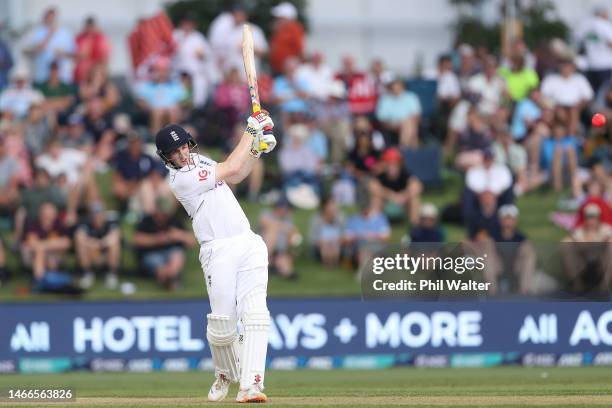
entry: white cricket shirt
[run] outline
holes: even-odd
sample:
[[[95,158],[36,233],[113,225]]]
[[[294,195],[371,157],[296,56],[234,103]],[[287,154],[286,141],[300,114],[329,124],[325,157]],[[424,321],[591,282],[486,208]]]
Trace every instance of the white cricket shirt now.
[[[211,240],[227,238],[239,235],[250,229],[250,225],[248,220],[229,186],[223,181],[216,181],[216,162],[203,156],[193,153],[192,157],[196,166],[190,170],[184,168],[180,170],[170,169],[169,180],[170,187],[178,201],[182,204],[192,221],[193,228],[196,238],[200,244]]]

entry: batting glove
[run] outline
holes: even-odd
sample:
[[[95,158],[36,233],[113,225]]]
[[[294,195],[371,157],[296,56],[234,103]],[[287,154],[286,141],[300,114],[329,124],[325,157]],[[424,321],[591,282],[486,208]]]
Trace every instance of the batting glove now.
[[[253,157],[258,158],[260,157],[262,153],[268,153],[272,151],[275,147],[277,143],[275,138],[272,133],[265,134],[259,131],[253,139],[250,153]]]
[[[254,136],[260,132],[267,131],[271,131],[274,126],[274,124],[267,111],[263,110],[254,113],[248,118],[247,123],[247,131]]]

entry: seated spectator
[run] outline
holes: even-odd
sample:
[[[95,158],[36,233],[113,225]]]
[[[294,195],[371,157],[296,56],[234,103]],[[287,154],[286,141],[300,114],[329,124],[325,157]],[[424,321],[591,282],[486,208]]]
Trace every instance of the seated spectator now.
[[[93,162],[87,160],[87,155],[81,151],[69,148],[64,148],[58,138],[54,138],[49,142],[45,153],[39,156],[36,160],[36,165],[41,168],[47,171],[50,176],[57,181],[59,187],[64,190],[68,198],[67,215],[66,221],[67,225],[73,225],[76,221],[76,211],[82,206],[87,207],[99,199],[100,194],[93,167]]]
[[[551,136],[542,141],[541,152],[542,167],[548,172],[555,191],[558,192],[562,191],[563,185],[563,171],[566,167],[570,176],[570,185],[576,199],[581,195],[580,188],[577,177],[577,166],[578,144],[576,137],[568,132],[568,128],[558,121],[553,127]]]
[[[43,203],[48,202],[52,203],[58,211],[63,212],[66,207],[66,193],[59,188],[52,180],[48,172],[42,168],[34,168],[34,181],[32,186],[21,191],[20,196],[19,208],[15,214],[15,221],[14,240],[20,240],[24,239],[24,235],[25,227],[35,221],[36,217],[39,213]]]
[[[475,106],[472,106],[468,112],[466,129],[458,135],[458,152],[455,159],[455,165],[461,170],[465,171],[474,166],[479,165],[483,162],[483,151],[491,146],[493,138],[489,128]]]
[[[294,267],[294,256],[291,249],[301,243],[302,238],[297,228],[294,223],[289,202],[282,196],[275,204],[272,210],[266,210],[261,213],[258,221],[259,231],[268,249],[269,259],[269,264],[273,272],[284,278],[292,279],[297,277]]]
[[[120,101],[120,94],[118,89],[108,76],[108,70],[106,64],[96,64],[91,66],[87,74],[79,84],[78,95],[81,100],[86,102],[93,98],[99,98],[102,103],[102,108],[105,113],[110,111],[118,105]]]
[[[523,295],[535,293],[537,288],[533,287],[533,278],[536,268],[536,252],[524,233],[517,228],[519,211],[515,205],[507,204],[499,207],[498,214],[500,227],[493,239],[497,242],[495,254],[499,263],[499,268],[486,268],[485,273],[485,279],[492,284],[490,288],[490,293],[512,294],[517,292]]]
[[[347,167],[350,173],[358,180],[368,175],[379,172],[379,165],[381,153],[380,148],[376,148],[375,138],[377,132],[373,130],[371,123],[365,116],[358,116],[354,122],[354,146],[348,157]],[[379,144],[383,145],[382,136],[378,132]]]
[[[590,179],[586,185],[586,195],[576,214],[575,228],[581,227],[585,221],[585,209],[588,205],[593,204],[599,207],[601,222],[612,226],[612,209],[609,203],[604,196],[604,189],[601,182],[596,179]]]
[[[0,217],[8,216],[12,217],[16,208],[19,198],[18,183],[19,185],[18,174],[18,164],[16,160],[8,155],[6,151],[4,139],[0,137]]]
[[[7,117],[17,120],[22,120],[27,116],[29,109],[32,104],[44,102],[44,97],[41,92],[31,87],[27,71],[22,68],[14,68],[12,75],[12,81],[10,86],[3,90],[0,94],[0,118]]]
[[[308,97],[320,102],[326,102],[332,91],[332,84],[334,80],[334,73],[330,66],[325,63],[324,62],[323,54],[318,51],[313,51],[308,60],[308,61],[298,66],[295,75],[298,81],[307,83]]]
[[[170,78],[170,61],[165,58],[159,58],[151,67],[151,71],[150,80],[145,81],[138,86],[136,92],[140,105],[149,114],[149,127],[150,133],[154,135],[163,126],[168,123],[175,123],[179,122],[181,117],[180,104],[184,99],[185,95],[185,90],[181,83]]]
[[[144,217],[136,226],[133,238],[133,244],[139,255],[141,266],[148,275],[156,278],[157,282],[168,290],[177,290],[179,275],[185,265],[185,248],[194,246],[196,242],[193,233],[185,228],[184,224],[177,216],[174,203],[166,198],[156,199],[154,212]]]
[[[332,197],[328,197],[322,203],[319,212],[314,214],[310,219],[310,232],[309,237],[310,243],[318,259],[326,266],[333,266],[338,264],[340,260],[341,250],[341,243],[344,225],[344,216],[338,210],[336,202]]]
[[[378,96],[376,86],[374,82],[370,76],[363,72],[356,70],[354,59],[351,55],[347,55],[342,58],[342,69],[335,77],[344,82],[347,93],[347,98],[352,116],[364,115],[373,120],[376,109]]]
[[[543,80],[541,89],[544,96],[551,99],[555,106],[555,110],[561,110],[569,117],[568,128],[569,134],[577,135],[578,130],[580,113],[592,99],[594,95],[592,88],[585,77],[580,73],[576,72],[576,68],[573,59],[569,58],[565,58],[560,62],[559,73],[549,74]]]
[[[295,114],[302,114],[307,112],[309,108],[307,103],[308,93],[310,91],[308,82],[296,76],[296,72],[299,62],[296,58],[290,57],[285,61],[283,74],[276,77],[273,84],[272,97],[273,103],[277,104],[282,116],[282,124],[288,124],[290,115]]]
[[[512,100],[512,101],[517,102],[522,100],[528,96],[530,92],[537,88],[539,84],[539,78],[534,69],[526,67],[525,62],[525,57],[520,54],[515,54],[510,57],[511,68],[503,67],[499,69],[499,75],[506,80],[508,94]]]
[[[418,224],[413,225],[410,230],[410,242],[415,243],[440,243],[445,241],[445,234],[443,228],[438,222],[438,209],[433,203],[424,203],[420,208]]]
[[[72,85],[62,82],[60,75],[58,63],[53,61],[50,66],[48,79],[44,82],[36,86],[41,92],[45,98],[44,107],[45,111],[53,112],[61,114],[69,109],[75,101],[75,91]]]
[[[91,97],[85,104],[84,122],[86,131],[94,137],[95,145],[95,157],[99,163],[107,163],[111,158],[114,151],[114,144],[117,136],[113,127],[113,120],[112,116],[105,107],[105,100],[99,97]]]
[[[34,280],[39,281],[49,271],[57,271],[69,250],[72,244],[68,231],[63,225],[59,217],[58,210],[54,204],[50,202],[45,202],[40,206],[40,210],[35,220],[28,225],[25,230],[24,238],[21,245],[21,253],[24,264],[31,267],[33,272]]]
[[[581,294],[587,292],[596,291],[607,296],[612,278],[612,253],[611,249],[612,235],[612,227],[601,221],[601,210],[594,202],[584,207],[584,215],[585,219],[583,225],[574,230],[563,242],[561,250],[564,262],[565,271],[569,281],[570,289],[575,293]]]
[[[436,94],[437,104],[442,123],[439,129],[442,135],[446,134],[448,121],[452,110],[459,101],[461,96],[461,90],[458,78],[453,71],[451,58],[447,55],[443,55],[438,60],[437,87]]]
[[[331,153],[330,155],[331,163],[338,164],[342,162],[346,155],[347,147],[347,143],[350,137],[351,115],[346,97],[346,90],[343,83],[339,80],[333,80],[326,99],[315,104],[314,109],[316,126],[320,128],[328,139]]]
[[[366,261],[377,251],[383,248],[389,240],[391,236],[391,229],[388,221],[381,209],[381,205],[378,200],[369,197],[365,197],[359,204],[359,212],[348,219],[346,225],[343,238],[343,243],[347,257],[355,267],[361,265]]]
[[[523,141],[534,129],[537,122],[542,115],[542,107],[543,102],[541,93],[538,88],[535,88],[530,91],[528,96],[517,103],[513,113],[511,124],[512,136],[519,142]]]
[[[502,126],[496,129],[496,140],[492,147],[493,152],[496,163],[502,164],[509,168],[512,174],[514,181],[514,193],[519,196],[540,186],[545,180],[545,175],[538,171],[534,173],[528,171],[527,152],[523,146],[515,142],[508,127]]]
[[[103,205],[99,202],[92,204],[87,221],[78,226],[74,237],[78,263],[83,273],[80,283],[81,288],[88,289],[94,284],[95,278],[94,268],[106,274],[105,285],[107,289],[116,289],[118,285],[118,274],[121,256],[121,233],[118,225],[109,219]]]
[[[470,92],[469,86],[469,82],[472,77],[480,72],[480,67],[473,47],[467,44],[462,44],[458,46],[459,62],[459,68],[457,74],[460,84],[462,94]]]
[[[412,224],[417,224],[419,216],[420,199],[423,187],[421,182],[406,169],[403,158],[400,151],[396,148],[389,148],[382,154],[382,172],[370,180],[369,189],[372,198],[384,204],[384,213],[390,220],[395,221],[401,219],[405,215]]]
[[[414,148],[418,146],[418,133],[421,111],[421,106],[417,95],[410,91],[406,91],[403,81],[399,79],[395,79],[389,86],[389,92],[381,96],[378,102],[376,112],[376,116],[390,144],[394,145],[398,144],[403,147]]]
[[[227,71],[222,82],[216,88],[214,96],[214,103],[220,115],[221,126],[228,129],[233,129],[235,125],[239,123],[242,125],[242,116],[249,112],[251,105],[249,94],[244,90],[246,86],[238,69],[234,67]]]
[[[467,227],[468,237],[472,242],[479,243],[492,241],[494,237],[499,235],[499,220],[497,216],[498,202],[498,197],[492,191],[484,191],[476,195],[476,207],[464,216],[465,223]]]
[[[62,145],[65,148],[77,150],[83,152],[86,156],[88,160],[93,160],[94,148],[94,137],[87,131],[82,117],[76,113],[69,116],[67,125],[64,132],[60,133],[59,138]]]
[[[55,125],[56,120],[54,115],[45,113],[42,106],[42,103],[35,103],[30,106],[27,118],[25,120],[23,132],[24,134],[24,141],[31,156],[35,157],[42,153],[52,135]]]
[[[24,139],[23,126],[17,125],[6,127],[3,133],[3,136],[6,155],[16,160],[18,165],[17,170],[17,178],[20,186],[30,186],[32,179],[32,174],[31,167],[32,159]]]
[[[469,79],[468,84],[469,92],[480,96],[478,104],[478,112],[488,121],[491,117],[501,105],[504,97],[507,91],[505,80],[497,74],[497,62],[496,58],[492,56],[488,56],[485,61],[483,72],[475,75]]]
[[[307,184],[318,196],[321,191],[319,176],[321,169],[321,161],[314,150],[308,145],[309,133],[308,128],[303,125],[293,125],[287,129],[287,134],[286,141],[282,146],[279,155],[279,163],[283,181],[283,187],[285,191],[301,184]]]

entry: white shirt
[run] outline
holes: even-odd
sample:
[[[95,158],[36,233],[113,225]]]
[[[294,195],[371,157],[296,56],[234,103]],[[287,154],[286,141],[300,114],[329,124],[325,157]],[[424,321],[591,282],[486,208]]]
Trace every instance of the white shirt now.
[[[550,98],[556,105],[565,106],[574,106],[583,101],[593,99],[593,91],[590,85],[584,76],[579,73],[574,73],[571,77],[565,78],[558,74],[551,74],[545,77],[541,88],[543,96]]]
[[[495,76],[489,80],[483,73],[472,76],[468,83],[468,89],[472,92],[479,94],[481,98],[478,104],[478,108],[479,112],[485,115],[491,115],[495,113],[500,105],[505,87],[505,81],[500,76]]]
[[[297,69],[295,74],[298,81],[303,81],[308,84],[307,89],[310,89],[310,96],[320,100],[325,100],[328,98],[334,78],[334,72],[328,65],[320,64],[318,68],[311,64],[302,64]]]
[[[509,188],[512,184],[512,176],[510,171],[506,165],[495,163],[488,168],[482,165],[473,167],[468,170],[466,176],[466,184],[469,189],[478,194],[487,191],[491,192],[497,196]]]
[[[438,79],[437,88],[437,95],[438,99],[452,99],[460,97],[461,91],[459,81],[455,73],[451,71],[446,71],[439,75]]]
[[[46,153],[39,156],[36,160],[36,165],[46,170],[53,179],[61,175],[65,175],[69,186],[72,185],[79,181],[81,168],[87,159],[87,155],[83,152],[79,150],[71,148],[63,148],[57,157],[53,157]]]
[[[250,229],[250,225],[248,220],[229,186],[223,181],[216,182],[216,162],[201,155],[191,154],[197,166],[188,171],[186,167],[180,170],[170,169],[169,180],[170,187],[176,198],[181,203],[192,220],[193,229],[197,240],[201,244],[210,240],[227,238],[239,235]]]
[[[612,69],[612,47],[609,46],[612,41],[612,22],[595,15],[594,17],[588,20],[580,27],[576,36],[579,41],[584,43],[588,68],[592,70],[603,70]]]
[[[28,86],[19,89],[15,87],[6,88],[0,95],[0,111],[6,111],[10,112],[19,119],[25,118],[31,105],[37,103],[44,101],[44,97],[41,92]]]
[[[175,56],[175,66],[178,71],[185,71],[192,75],[208,75],[208,70],[207,62],[212,56],[212,50],[205,37],[199,31],[194,31],[187,33],[182,30],[175,30],[172,37],[177,45],[177,50]],[[199,54],[203,54],[203,58],[199,58]]]

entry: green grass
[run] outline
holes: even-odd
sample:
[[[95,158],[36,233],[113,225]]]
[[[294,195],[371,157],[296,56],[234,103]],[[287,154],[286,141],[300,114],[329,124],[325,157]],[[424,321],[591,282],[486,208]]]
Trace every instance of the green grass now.
[[[269,295],[273,297],[314,296],[357,296],[360,292],[359,282],[355,278],[355,271],[344,268],[327,268],[310,258],[304,247],[297,252],[296,267],[299,277],[297,281],[288,281],[272,275],[269,281]],[[558,242],[563,238],[565,232],[554,226],[548,219],[548,213],[557,206],[558,195],[550,192],[535,192],[518,199],[517,203],[520,210],[520,227],[533,241]],[[128,276],[123,278],[136,284],[137,292],[129,298],[140,299],[202,297],[206,297],[198,255],[199,247],[189,251],[184,275],[183,289],[174,293],[169,293],[162,290],[153,281],[144,278]],[[440,208],[457,201],[460,193],[461,181],[457,175],[448,175],[443,188],[424,192],[423,202],[432,202]],[[28,280],[23,277],[19,277],[0,290],[0,299],[16,301],[25,300],[54,300],[55,296],[34,296],[27,294]],[[95,300],[124,298],[119,292],[105,289],[100,279],[95,287],[83,296],[84,299]],[[309,220],[314,211],[294,210],[294,219],[303,236],[307,238]],[[255,227],[262,205],[243,201],[241,203],[253,227]],[[457,242],[465,238],[465,229],[455,225],[446,225],[446,229],[448,242]],[[110,196],[110,177],[103,175],[99,177],[99,185],[110,209],[114,207]],[[406,224],[393,225],[391,242],[398,242],[407,231]],[[124,253],[123,264],[129,268],[135,263],[130,253]],[[124,236],[130,237],[132,226],[123,225]],[[8,264],[14,268],[16,261],[15,257],[8,253]],[[344,212],[351,213],[355,209],[349,209]]]
[[[417,405],[422,406],[528,406],[533,405],[556,406],[610,406],[612,402],[612,367],[548,368],[498,367],[482,369],[433,369],[399,368],[382,370],[286,371],[272,371],[266,374],[266,391],[272,405],[285,406],[305,405],[312,406],[338,405],[353,406]],[[194,372],[157,372],[153,373],[71,373],[59,375],[0,375],[0,391],[12,388],[53,388],[70,387],[76,391],[77,405],[106,404],[110,406],[203,406],[212,377],[212,373]],[[230,392],[228,399],[235,397],[235,385]]]

